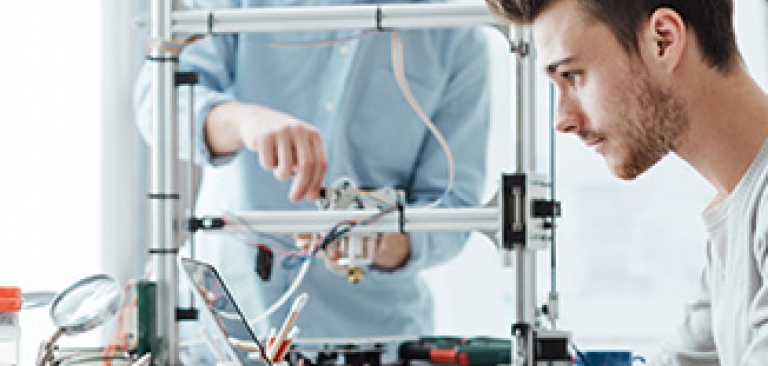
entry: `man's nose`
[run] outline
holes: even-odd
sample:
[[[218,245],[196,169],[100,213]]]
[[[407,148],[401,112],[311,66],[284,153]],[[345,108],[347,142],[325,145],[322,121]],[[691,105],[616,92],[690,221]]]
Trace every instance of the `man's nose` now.
[[[581,130],[583,123],[583,114],[574,101],[560,97],[557,104],[555,120],[555,130],[561,133],[576,133]]]

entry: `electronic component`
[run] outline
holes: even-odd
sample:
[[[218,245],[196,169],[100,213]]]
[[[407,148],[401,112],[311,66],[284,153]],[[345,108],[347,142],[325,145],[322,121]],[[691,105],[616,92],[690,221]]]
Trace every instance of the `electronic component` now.
[[[321,197],[317,202],[318,207],[323,210],[355,210],[376,209],[381,211],[402,205],[404,200],[404,192],[390,187],[372,190],[358,189],[347,179],[339,188],[324,188],[321,193]],[[365,235],[357,234],[353,231],[334,244],[341,254],[338,264],[347,268],[347,275],[351,283],[358,283],[366,273],[365,268],[371,265],[381,234]]]
[[[274,254],[270,251],[265,249],[259,246],[256,258],[256,266],[255,270],[259,277],[264,281],[269,281],[271,277],[272,270],[274,258]]]

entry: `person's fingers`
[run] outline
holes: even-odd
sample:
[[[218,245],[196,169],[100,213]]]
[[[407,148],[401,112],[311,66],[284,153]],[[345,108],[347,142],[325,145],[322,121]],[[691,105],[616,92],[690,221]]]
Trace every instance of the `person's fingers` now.
[[[307,250],[311,245],[310,238],[297,238],[295,241],[295,245],[302,250]]]
[[[296,240],[308,240],[312,238],[313,234],[311,233],[297,233],[293,235]]]
[[[345,275],[348,271],[348,267],[346,266],[340,265],[337,260],[332,260],[327,257],[325,259],[325,264],[327,269],[333,273],[340,275]]]
[[[363,245],[364,251],[363,255],[371,259],[375,257],[377,253],[380,249],[380,234],[379,236],[367,237],[363,237]]]
[[[276,140],[274,135],[265,135],[258,143],[258,148],[259,160],[260,164],[264,169],[269,170],[274,170],[277,166],[277,151]]]
[[[316,192],[310,192],[311,185],[314,180],[315,168],[317,157],[313,150],[311,141],[310,132],[306,130],[301,130],[296,133],[294,141],[295,142],[296,164],[295,176],[290,191],[289,196],[292,201],[297,201],[305,196],[309,199],[316,199]]]
[[[323,143],[318,130],[317,132],[310,135],[310,141],[312,149],[312,154],[315,156],[313,180],[309,184],[307,198],[313,200],[317,199],[319,197],[323,182],[327,169],[328,164],[327,160],[327,156],[324,150]]]
[[[326,258],[331,261],[337,261],[341,258],[342,254],[338,244],[336,243],[335,243],[331,245],[325,250],[326,256]]]
[[[299,233],[293,235],[296,241],[296,245],[303,250],[313,250],[320,245],[323,239],[323,236],[317,233]],[[320,258],[324,258],[324,251],[319,251],[316,255]]]
[[[395,269],[400,267],[410,258],[410,240],[408,235],[400,233],[389,233],[381,237],[374,253],[373,259],[373,263],[382,268],[387,269]]]
[[[313,248],[314,248],[315,242],[314,244],[316,234],[308,233],[298,233],[293,235],[295,240],[296,246],[303,250],[307,250]]]
[[[346,274],[347,270],[347,267],[339,264],[338,261],[342,255],[340,247],[340,243],[338,241],[331,244],[326,248],[325,253],[325,263],[327,268],[332,272],[338,274]],[[347,240],[345,238],[340,240]]]
[[[293,171],[295,164],[295,143],[294,138],[290,132],[284,129],[276,134],[277,156],[277,166],[274,171],[275,177],[280,180],[284,180],[290,177]]]
[[[348,273],[348,268],[339,264],[335,261],[332,261],[326,258],[325,263],[329,271],[338,275],[344,275]]]

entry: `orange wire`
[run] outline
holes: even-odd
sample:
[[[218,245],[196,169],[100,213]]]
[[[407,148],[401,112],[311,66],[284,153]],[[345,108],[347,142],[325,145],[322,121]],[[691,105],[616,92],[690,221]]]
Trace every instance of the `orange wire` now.
[[[246,243],[254,247],[267,251],[273,252],[282,255],[294,255],[298,253],[305,253],[305,251],[295,251],[278,249],[270,246],[266,244],[256,242],[248,239],[243,239]],[[222,221],[224,221],[225,225],[228,225],[233,228],[233,230],[239,233],[244,236],[256,234],[256,233],[247,232],[240,229],[226,218],[222,218]]]
[[[118,316],[116,329],[112,340],[105,348],[102,354],[103,356],[103,366],[111,366],[112,362],[110,361],[117,351],[122,350],[128,350],[127,340],[128,342],[128,336],[126,332],[124,332],[123,325],[124,317],[126,306],[122,306]],[[131,299],[129,307],[134,306],[137,302],[137,297],[135,293]],[[132,287],[130,284],[126,284],[124,290],[126,297]]]
[[[169,53],[176,55],[180,54],[183,48],[199,40],[206,38],[208,35],[196,34],[183,41],[173,39],[153,37],[148,37],[146,40],[146,48],[149,50],[155,48],[161,51]]]

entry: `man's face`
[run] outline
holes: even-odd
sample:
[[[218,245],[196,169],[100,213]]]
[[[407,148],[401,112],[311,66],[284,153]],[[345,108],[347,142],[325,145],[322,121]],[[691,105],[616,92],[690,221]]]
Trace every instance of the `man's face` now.
[[[600,22],[587,20],[574,0],[559,0],[543,12],[534,22],[533,28],[539,60],[558,89],[556,127],[559,132],[575,134],[604,157],[609,167],[616,176],[622,179],[633,179],[647,170],[674,148],[674,144],[688,125],[685,110],[681,102],[665,88],[654,81],[639,56],[628,54],[607,27]]]

